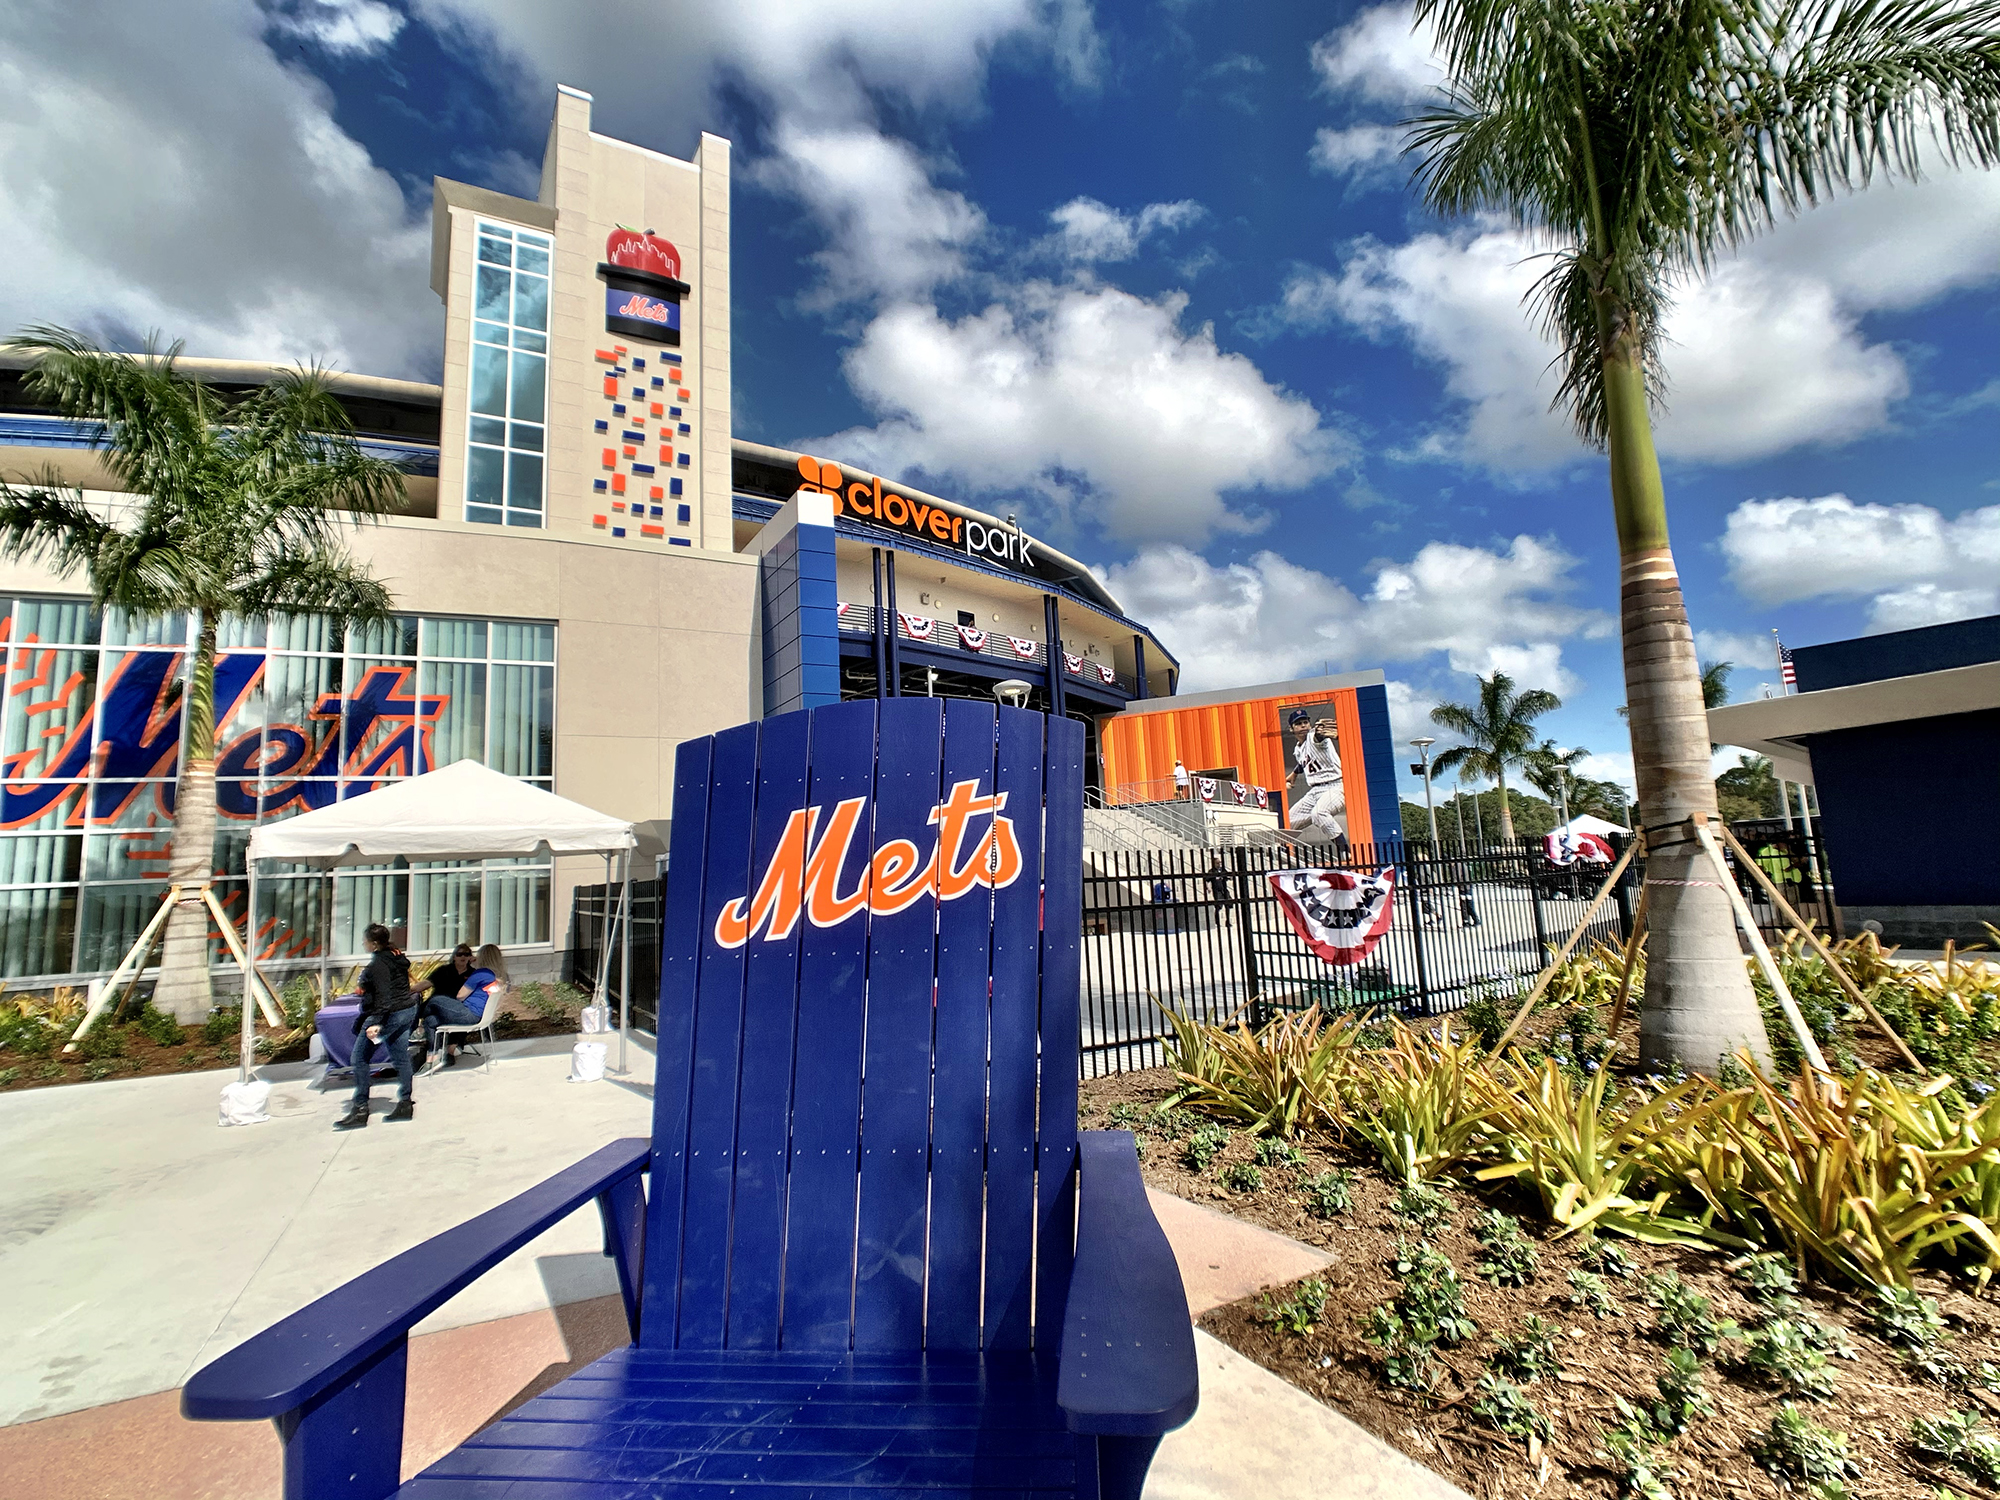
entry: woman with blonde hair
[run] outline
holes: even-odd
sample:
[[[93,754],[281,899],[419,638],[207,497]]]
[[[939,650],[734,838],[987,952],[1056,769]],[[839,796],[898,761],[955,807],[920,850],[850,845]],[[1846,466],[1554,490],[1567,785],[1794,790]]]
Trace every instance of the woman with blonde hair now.
[[[495,1003],[508,987],[508,973],[504,954],[498,944],[486,943],[478,948],[456,996],[436,996],[425,1006],[424,1015],[427,1033],[434,1053],[437,1025],[471,1026],[481,1020],[488,1005]],[[449,1067],[455,1063],[458,1047],[448,1044],[438,1066]]]

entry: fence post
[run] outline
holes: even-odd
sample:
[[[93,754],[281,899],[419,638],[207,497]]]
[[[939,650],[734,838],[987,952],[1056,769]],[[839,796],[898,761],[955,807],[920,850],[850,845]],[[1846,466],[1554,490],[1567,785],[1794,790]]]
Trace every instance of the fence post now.
[[[1425,1015],[1436,1014],[1429,980],[1424,940],[1424,898],[1417,885],[1419,861],[1409,855],[1410,846],[1407,842],[1397,846],[1399,852],[1397,883],[1404,886],[1412,920],[1413,945],[1422,1010]],[[1431,862],[1427,859],[1422,863],[1428,866]]]
[[[1238,928],[1244,977],[1246,999],[1250,1006],[1251,1025],[1254,1029],[1264,1024],[1252,929],[1254,907],[1250,897],[1249,848],[1239,844],[1234,851],[1237,874],[1236,891],[1238,914]]]
[[[1524,843],[1517,852],[1526,872],[1530,893],[1536,937],[1537,967],[1545,966],[1550,952],[1550,946],[1543,905],[1543,892],[1537,877],[1532,848]]]

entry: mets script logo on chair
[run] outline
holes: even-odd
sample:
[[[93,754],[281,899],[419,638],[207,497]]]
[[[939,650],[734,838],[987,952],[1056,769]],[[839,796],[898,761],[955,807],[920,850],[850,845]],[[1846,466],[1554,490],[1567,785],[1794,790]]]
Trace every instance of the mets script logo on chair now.
[[[714,940],[726,949],[741,946],[761,930],[766,942],[786,939],[802,915],[816,927],[832,927],[866,910],[880,917],[897,913],[930,895],[939,902],[954,901],[980,887],[999,889],[1011,885],[1021,874],[1023,861],[1012,818],[1000,815],[1009,794],[978,795],[978,780],[955,782],[948,797],[932,809],[926,822],[939,831],[927,858],[912,840],[894,837],[876,848],[851,892],[840,892],[838,882],[869,799],[863,797],[841,800],[821,829],[823,807],[814,806],[793,811],[753,895],[728,901],[714,921]],[[976,837],[975,821],[990,818],[983,837]],[[960,862],[970,835],[977,843]]]

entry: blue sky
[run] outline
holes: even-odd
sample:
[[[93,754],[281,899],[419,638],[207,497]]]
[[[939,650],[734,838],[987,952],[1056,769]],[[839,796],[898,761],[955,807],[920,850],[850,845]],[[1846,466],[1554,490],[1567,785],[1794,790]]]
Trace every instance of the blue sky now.
[[[1404,736],[1495,665],[1566,699],[1548,732],[1599,751],[1593,770],[1625,779],[1613,548],[1603,468],[1548,411],[1547,358],[1519,306],[1535,250],[1501,224],[1436,222],[1411,192],[1396,130],[1436,77],[1406,8],[1055,0],[778,0],[557,7],[535,0],[198,0],[172,7],[19,0],[0,15],[1,322],[60,319],[124,340],[157,326],[201,354],[321,358],[371,373],[435,377],[440,313],[426,280],[433,173],[531,195],[556,82],[591,90],[599,130],[682,156],[704,128],[735,142],[736,432],[825,453],[1006,512],[1095,566],[1184,659],[1190,689],[1381,665]],[[1922,186],[1881,187],[1782,227],[1682,293],[1667,329],[1671,408],[1659,425],[1678,555],[1704,657],[1737,660],[1739,696],[1771,680],[1770,629],[1795,644],[2000,610],[2000,176],[1941,172]]]

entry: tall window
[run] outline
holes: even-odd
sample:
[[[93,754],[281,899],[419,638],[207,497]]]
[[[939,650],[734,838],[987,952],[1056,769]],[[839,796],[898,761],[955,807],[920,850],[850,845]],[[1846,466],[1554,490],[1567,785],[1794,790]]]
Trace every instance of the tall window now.
[[[534,527],[545,525],[544,479],[550,250],[548,236],[481,220],[478,224],[476,297],[470,385],[465,511],[467,521]]]

